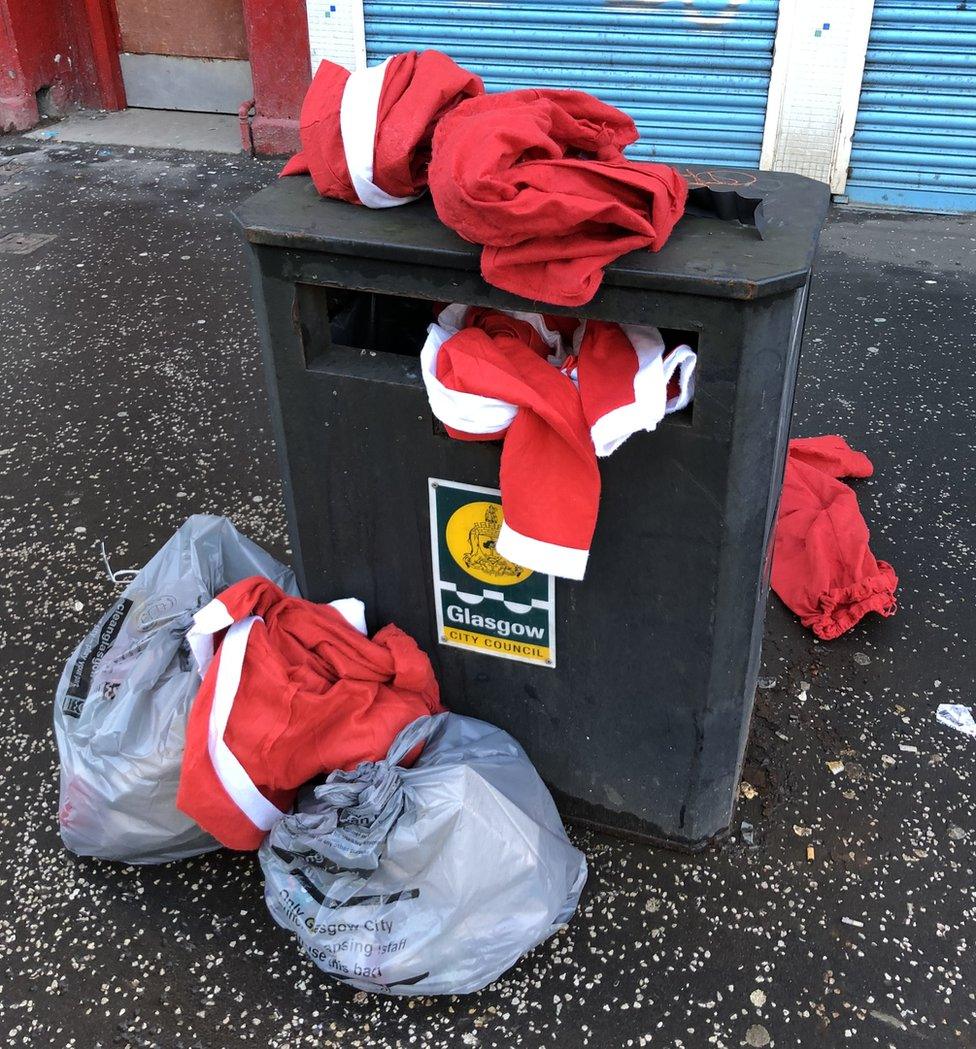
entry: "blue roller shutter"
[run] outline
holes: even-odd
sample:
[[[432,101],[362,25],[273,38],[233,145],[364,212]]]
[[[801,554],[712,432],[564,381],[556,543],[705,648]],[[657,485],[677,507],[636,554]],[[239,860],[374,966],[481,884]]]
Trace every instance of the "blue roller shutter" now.
[[[635,159],[757,168],[759,160],[779,0],[559,0],[504,0],[500,2],[457,0],[368,0],[364,3],[368,63],[372,64],[400,51],[437,48],[483,77],[490,92],[536,86],[585,89],[635,118],[643,139],[629,151]]]
[[[964,0],[876,0],[852,150],[847,190],[849,198],[860,202],[944,211],[976,211],[976,3],[970,8]]]

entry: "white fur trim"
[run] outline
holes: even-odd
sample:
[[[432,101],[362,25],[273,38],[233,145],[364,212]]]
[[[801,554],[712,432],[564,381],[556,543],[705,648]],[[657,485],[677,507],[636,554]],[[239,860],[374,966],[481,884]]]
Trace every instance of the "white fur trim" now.
[[[362,600],[351,598],[345,598],[329,602],[329,606],[337,611],[360,633],[365,636],[368,632],[365,618],[365,605]]]
[[[562,339],[559,332],[549,328],[541,314],[523,311],[499,310],[495,311],[530,324],[560,360],[565,356],[562,346]],[[442,310],[437,319],[439,325],[454,334],[464,326],[464,319],[471,306],[463,303],[451,303]]]
[[[254,624],[263,621],[262,617],[252,616],[234,623],[223,603],[215,599],[196,614],[193,630],[197,630],[209,640],[212,654],[212,635],[221,629],[228,628],[221,645],[208,728],[208,751],[214,771],[228,796],[252,823],[261,830],[269,830],[284,814],[260,792],[225,741],[226,730],[240,684],[250,631]],[[364,602],[347,597],[330,603],[354,628],[366,634]]]
[[[665,414],[667,385],[662,362],[664,343],[658,329],[648,326],[622,325],[622,330],[630,341],[639,363],[633,381],[633,401],[609,412],[591,426],[591,435],[598,458],[609,456],[635,432],[654,430]]]
[[[263,621],[260,617],[252,616],[233,624],[222,641],[208,728],[208,751],[214,771],[227,794],[242,813],[260,830],[268,831],[284,814],[258,790],[242,765],[226,743],[224,737],[229,719],[240,684],[249,635],[254,623]]]
[[[420,357],[422,377],[426,387],[431,410],[436,418],[446,425],[463,433],[478,434],[490,434],[501,433],[509,427],[516,416],[518,409],[510,403],[495,399],[453,390],[441,383],[436,374],[437,359],[442,345],[457,332],[432,323]]]
[[[679,386],[679,394],[667,402],[666,413],[669,414],[683,409],[689,405],[694,397],[697,356],[690,346],[683,344],[674,349],[664,360],[663,364],[666,385],[670,383],[672,377],[677,370]]]
[[[446,329],[452,334],[455,334],[462,328],[466,314],[471,307],[462,303],[450,303],[440,313],[437,318],[437,324]]]
[[[578,357],[583,338],[586,332],[588,322],[584,318],[574,331],[571,340],[571,348],[574,355]]]
[[[488,435],[504,432],[511,424],[517,413],[517,407],[503,400],[451,390],[437,379],[437,360],[442,344],[462,329],[467,311],[472,307],[461,303],[451,303],[438,314],[437,322],[428,328],[428,335],[420,356],[422,374],[432,412],[444,424],[463,433]],[[520,311],[497,311],[532,325],[555,355],[561,355],[561,338],[558,332],[549,328],[540,314]]]
[[[551,329],[547,326],[543,317],[537,313],[518,311],[498,311],[519,320],[528,323],[533,327],[556,357],[561,361],[564,357],[562,345],[562,338],[559,332]]]
[[[536,539],[519,533],[503,520],[496,546],[497,553],[523,567],[564,578],[581,581],[584,577],[589,550],[566,547]]]
[[[214,653],[213,635],[234,625],[234,620],[227,608],[219,598],[214,598],[194,614],[193,623],[185,636],[202,680],[212,661]],[[366,635],[365,606],[360,599],[346,598],[330,602],[330,606],[334,608],[361,634]]]
[[[185,635],[199,673],[202,680],[212,660],[214,652],[213,638],[214,634],[231,626],[235,622],[226,607],[217,597],[194,613],[192,625]]]
[[[403,197],[392,196],[373,183],[375,138],[378,115],[378,106],[390,57],[381,64],[352,72],[345,84],[340,105],[340,130],[347,167],[356,193],[362,203],[369,208],[386,208],[404,204],[416,199],[418,195]]]

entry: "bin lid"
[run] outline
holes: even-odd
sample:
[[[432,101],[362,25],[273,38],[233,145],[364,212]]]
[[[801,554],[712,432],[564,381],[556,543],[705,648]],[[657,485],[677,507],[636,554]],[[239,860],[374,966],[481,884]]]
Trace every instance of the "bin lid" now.
[[[794,174],[739,169],[680,168],[690,185],[689,208],[660,252],[634,251],[607,267],[604,285],[686,293],[714,298],[754,299],[803,286],[811,268],[819,235],[829,204],[829,189],[825,184]],[[242,203],[234,212],[251,243],[475,271],[479,270],[480,246],[465,241],[438,220],[429,197],[403,206],[377,210],[319,197],[307,175],[283,178]]]

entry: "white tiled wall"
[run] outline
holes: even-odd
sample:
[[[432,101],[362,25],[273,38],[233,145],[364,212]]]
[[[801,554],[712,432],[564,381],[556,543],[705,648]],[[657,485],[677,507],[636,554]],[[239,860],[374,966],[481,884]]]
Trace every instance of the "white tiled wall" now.
[[[761,167],[800,173],[829,183],[834,193],[843,192],[874,0],[781,0],[761,163]]]

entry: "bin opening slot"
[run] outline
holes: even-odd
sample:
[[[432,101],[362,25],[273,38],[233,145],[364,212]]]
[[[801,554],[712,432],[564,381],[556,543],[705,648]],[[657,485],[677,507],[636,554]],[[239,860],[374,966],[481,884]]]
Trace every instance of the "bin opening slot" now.
[[[418,359],[429,326],[434,317],[434,305],[426,300],[347,289],[298,284],[296,288],[296,313],[307,366],[322,359],[334,345]]]
[[[666,348],[669,352],[681,345],[688,345],[697,355],[699,352],[699,332],[692,330],[682,330],[660,327],[660,331]],[[694,421],[695,402],[694,398],[687,407],[677,412],[667,415],[664,420],[664,424],[692,426]]]
[[[377,379],[380,373],[400,374],[410,361],[418,359],[426,338],[428,327],[435,318],[439,306],[431,300],[310,284],[296,284],[295,324],[299,330],[307,368],[351,367]],[[698,331],[660,328],[668,351],[685,343],[698,353],[699,335]],[[686,410],[667,417],[667,422],[692,425],[693,403]],[[367,362],[359,356],[364,352],[370,356]]]
[[[411,357],[419,357],[430,324],[434,319],[434,306],[430,301],[375,293],[329,289],[336,300],[334,307],[330,308],[331,334],[333,342],[374,352],[382,352]]]
[[[747,196],[738,193],[732,186],[694,186],[690,189],[685,214],[691,216],[717,218],[725,222],[736,222],[740,225],[754,228],[761,240],[765,236],[767,225],[763,199],[759,197]]]

